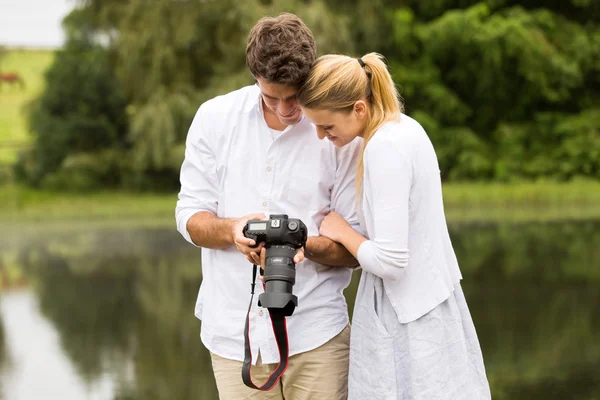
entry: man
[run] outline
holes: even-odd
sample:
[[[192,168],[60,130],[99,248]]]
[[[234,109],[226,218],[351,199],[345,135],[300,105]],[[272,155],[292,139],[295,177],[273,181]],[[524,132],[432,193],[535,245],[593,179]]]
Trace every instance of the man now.
[[[335,210],[356,227],[354,175],[359,143],[340,149],[318,139],[314,126],[304,118],[294,96],[306,78],[316,57],[316,46],[311,32],[299,18],[292,14],[283,14],[275,18],[267,17],[260,20],[250,32],[245,58],[256,84],[207,101],[198,110],[187,137],[185,158],[181,171],[181,188],[176,210],[177,228],[188,241],[202,248],[203,279],[194,313],[202,320],[201,339],[210,352],[220,399],[346,399],[349,349],[349,322],[343,290],[350,282],[351,268],[358,263],[342,246],[317,234],[320,223],[329,210]],[[309,236],[304,253],[297,254],[296,261],[308,258],[297,266],[296,282],[293,291],[298,298],[298,307],[287,320],[289,343],[289,365],[279,382],[269,393],[247,388],[240,377],[244,355],[244,324],[250,298],[251,262],[258,262],[262,246],[251,248],[254,243],[241,234],[248,219],[266,219],[268,214],[287,214],[292,218],[299,218],[307,225]],[[267,310],[257,306],[255,300],[250,313],[250,340],[253,359],[252,376],[259,385],[273,372],[280,358]],[[262,285],[257,285],[256,296],[263,292]]]

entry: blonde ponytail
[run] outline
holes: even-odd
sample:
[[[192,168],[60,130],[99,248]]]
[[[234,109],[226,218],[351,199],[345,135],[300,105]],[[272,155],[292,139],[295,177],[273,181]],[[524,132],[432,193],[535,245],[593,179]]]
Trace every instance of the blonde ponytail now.
[[[357,167],[356,180],[357,194],[360,190],[364,172],[364,150],[369,141],[380,126],[387,122],[399,120],[403,109],[399,94],[382,56],[376,53],[370,53],[362,57],[362,60],[365,65],[364,70],[370,77],[370,89],[371,95],[370,102],[370,118],[364,133],[363,140],[363,146]]]
[[[306,82],[297,95],[298,101],[303,107],[311,109],[322,109],[332,111],[351,111],[356,101],[366,99],[368,106],[368,118],[363,137],[363,146],[357,168],[356,181],[357,194],[362,184],[364,168],[363,156],[365,147],[373,135],[382,124],[399,119],[403,109],[398,92],[385,63],[382,55],[375,53],[369,53],[358,60],[347,56],[337,55],[328,55],[320,57],[315,63],[311,72]]]

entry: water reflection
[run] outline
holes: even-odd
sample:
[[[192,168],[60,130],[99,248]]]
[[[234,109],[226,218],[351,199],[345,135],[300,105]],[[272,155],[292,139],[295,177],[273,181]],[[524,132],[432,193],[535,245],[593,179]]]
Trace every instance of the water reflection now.
[[[20,271],[20,278],[9,283],[1,299],[0,361],[3,365],[0,388],[6,399],[58,398],[63,399],[217,399],[208,353],[199,342],[199,323],[192,314],[201,278],[199,251],[187,245],[169,225],[163,228],[110,228],[24,231],[0,238],[0,273],[10,265]],[[600,302],[600,221],[579,222],[481,225],[457,224],[451,226],[452,237],[465,279],[463,285],[478,330],[494,399],[596,399],[600,394]],[[346,294],[351,308],[358,278],[357,274]]]
[[[38,305],[38,301],[31,291],[13,291],[3,296],[1,310],[7,329],[6,343],[10,346],[11,361],[3,375],[2,382],[6,399],[45,399],[49,398],[82,399],[108,399],[114,391],[113,381],[109,375],[100,376],[92,382],[86,382],[82,379],[73,365],[72,360],[60,347],[60,338],[52,322],[42,317]]]

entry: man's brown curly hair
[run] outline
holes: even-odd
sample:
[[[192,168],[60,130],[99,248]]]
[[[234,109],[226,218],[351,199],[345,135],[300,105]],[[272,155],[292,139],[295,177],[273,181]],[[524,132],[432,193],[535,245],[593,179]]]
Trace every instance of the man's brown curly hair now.
[[[298,16],[290,13],[283,13],[276,17],[264,17],[260,19],[250,32],[247,43],[246,52],[246,64],[255,78],[259,77],[271,83],[282,84],[290,86],[299,86],[304,83],[316,58],[316,44],[311,31]]]

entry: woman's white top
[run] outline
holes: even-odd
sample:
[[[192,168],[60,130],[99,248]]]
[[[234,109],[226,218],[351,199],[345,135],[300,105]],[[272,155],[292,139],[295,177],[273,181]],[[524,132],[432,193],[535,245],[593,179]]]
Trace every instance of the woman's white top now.
[[[362,195],[358,213],[369,240],[362,243],[358,250],[357,257],[362,269],[383,278],[384,288],[401,323],[411,322],[426,314],[448,298],[462,277],[450,239],[444,213],[439,165],[432,143],[421,125],[413,119],[403,114],[399,121],[387,123],[380,127],[367,144],[364,153],[364,170]]]

